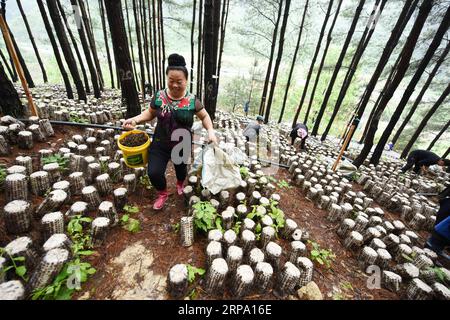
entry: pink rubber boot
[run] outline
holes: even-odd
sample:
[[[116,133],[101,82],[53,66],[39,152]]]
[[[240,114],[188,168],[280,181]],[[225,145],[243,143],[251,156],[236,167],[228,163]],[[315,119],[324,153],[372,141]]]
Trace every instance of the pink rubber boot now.
[[[162,191],[158,191],[158,196],[153,206],[153,209],[156,210],[161,210],[163,207],[168,198],[169,195],[166,189]]]
[[[178,195],[181,195],[179,196],[183,195],[184,183],[184,181],[177,181],[177,182],[176,186]]]

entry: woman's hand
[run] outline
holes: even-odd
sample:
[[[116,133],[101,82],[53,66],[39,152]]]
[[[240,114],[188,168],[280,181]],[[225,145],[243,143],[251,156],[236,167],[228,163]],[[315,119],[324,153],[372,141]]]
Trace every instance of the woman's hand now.
[[[218,140],[214,132],[214,130],[209,130],[208,133],[208,143],[213,143],[218,144]]]
[[[123,129],[127,130],[131,130],[135,129],[135,128],[137,124],[137,122],[132,118],[126,120],[125,121],[122,126],[123,128]]]

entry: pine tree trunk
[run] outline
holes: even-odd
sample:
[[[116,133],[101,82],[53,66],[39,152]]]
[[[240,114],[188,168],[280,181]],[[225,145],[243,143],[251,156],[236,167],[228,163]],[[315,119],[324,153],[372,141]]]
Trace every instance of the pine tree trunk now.
[[[130,49],[131,53],[132,65],[133,71],[136,78],[136,79],[132,80],[134,81],[134,85],[137,86],[137,83],[135,82],[137,79],[137,72],[135,58],[134,53],[134,49],[131,31],[130,21],[129,14],[128,2],[129,1],[125,0],[126,18],[127,20],[128,36],[130,43]]]
[[[226,29],[228,18],[230,0],[224,0],[223,3],[222,10],[222,14],[220,26],[220,37],[219,52],[217,72],[218,77],[217,82],[217,92],[219,92],[220,77],[222,61],[222,57],[224,49],[225,37]]]
[[[311,77],[314,69],[314,65],[320,50],[322,41],[327,23],[330,16],[333,3],[334,0],[330,0],[323,24],[321,29],[313,58],[311,62],[307,77],[301,98],[298,106],[293,120],[292,127],[294,127],[297,123],[298,118],[302,108],[306,95]]]
[[[448,128],[449,128],[450,124],[450,119],[447,123],[436,136],[430,144],[427,149],[427,150],[431,150],[435,144]]]
[[[141,113],[138,95],[135,85],[127,38],[126,33],[125,26],[122,14],[122,8],[121,1],[109,0],[105,0],[105,6],[107,14],[116,62],[116,68],[119,69],[122,94],[122,98],[127,106],[127,117],[132,117]]]
[[[143,33],[144,53],[144,57],[146,69],[148,80],[145,82],[151,84],[150,64],[149,50],[148,41],[148,26],[147,15],[146,0],[140,0],[141,4],[141,9],[142,15],[141,13],[142,20],[141,20],[143,28]]]
[[[67,37],[65,33],[60,14],[56,4],[56,0],[47,0],[47,4],[50,16],[53,22],[56,33],[65,59],[77,89],[78,99],[81,100],[87,101],[86,93],[83,84],[79,75],[77,65],[68,41]]]
[[[152,0],[152,16],[153,36],[153,40],[152,47],[154,51],[154,66],[156,82],[156,87],[159,88],[163,88],[164,84],[160,82],[161,77],[159,60],[158,49],[158,45],[157,28],[156,23],[157,15],[155,3],[156,0]]]
[[[284,47],[285,35],[289,14],[290,6],[291,2],[290,0],[286,0],[283,19],[282,24],[280,31],[280,40],[278,46],[278,52],[276,60],[269,94],[269,98],[267,102],[267,106],[265,116],[265,123],[268,123],[270,117],[270,113],[277,80],[279,69],[281,62],[283,54]]]
[[[346,75],[336,102],[334,109],[326,128],[321,137],[321,141],[325,140],[333,123],[336,116],[339,111],[343,101],[350,86],[354,75],[357,69],[360,60],[372,36],[379,18],[388,0],[382,0],[381,5],[379,5],[380,0],[377,0],[373,8],[371,15],[367,24],[364,32],[361,38],[351,62]],[[377,12],[378,6],[380,11]]]
[[[101,19],[103,33],[105,45],[105,48],[107,56],[108,65],[110,73],[111,85],[112,88],[115,88],[114,79],[114,74],[113,70],[111,57],[109,47],[106,25],[105,16],[105,10],[103,0],[99,0],[99,4]]]
[[[149,0],[148,5],[148,13],[149,19],[148,23],[149,27],[149,40],[150,49],[149,47],[151,74],[152,84],[154,88],[154,90],[158,90],[160,89],[157,85],[156,72],[155,65],[154,50],[153,33],[152,22],[153,18],[152,11],[152,7]]]
[[[47,84],[48,80],[45,68],[41,58],[37,47],[26,16],[21,4],[21,0],[16,0],[18,7],[22,17],[28,33],[31,42],[33,47],[34,52],[38,61],[43,77],[44,82]]]
[[[391,34],[383,50],[382,54],[375,70],[370,80],[358,105],[356,118],[361,120],[371,95],[374,90],[379,78],[380,77],[385,66],[388,62],[389,58],[398,42],[399,39],[416,7],[419,0],[406,0],[405,4],[394,27],[391,32]],[[356,130],[356,128],[350,138],[351,139]]]
[[[450,153],[450,146],[444,154],[443,154],[441,158],[445,159]]]
[[[305,6],[298,36],[296,45],[292,62],[290,69],[288,78],[282,106],[279,118],[278,123],[281,123],[284,116],[284,113],[287,101],[287,97],[289,92],[291,82],[293,73],[295,67],[301,39],[303,31],[305,19],[308,7],[309,1],[310,0],[306,0]]]
[[[139,62],[140,72],[140,86],[142,95],[144,98],[145,94],[144,90],[145,88],[145,67],[142,50],[141,34],[141,30],[139,15],[139,8],[138,8],[136,0],[133,0],[133,8],[135,24],[137,41],[138,49]]]
[[[409,122],[411,118],[414,114],[422,99],[425,93],[435,76],[440,66],[445,59],[450,50],[450,42],[448,42],[446,47],[436,63],[432,71],[429,75],[426,82],[420,92],[415,101],[408,114],[403,121],[391,142],[395,145],[404,129]]]
[[[447,97],[450,93],[450,84],[448,84],[446,88],[442,94],[432,107],[427,113],[422,120],[416,130],[407,144],[404,149],[401,155],[401,158],[405,158],[408,154],[411,148],[416,141],[418,137],[425,127],[430,119],[442,104]]]
[[[258,114],[263,115],[265,111],[266,101],[266,97],[272,72],[273,59],[276,47],[277,42],[279,24],[282,14],[283,0],[278,0],[278,6],[279,4],[277,18],[272,35],[271,49],[264,83],[259,110]]]
[[[378,164],[386,144],[395,126],[415,89],[416,85],[419,81],[427,66],[433,57],[450,25],[450,6],[449,6],[445,15],[433,39],[419,65],[415,73],[403,94],[401,100],[382,135],[379,140],[371,158],[371,163]]]
[[[0,63],[0,113],[4,115],[10,115],[17,118],[24,116],[24,109],[21,103],[17,92],[12,83],[8,78],[4,69],[2,63]]]
[[[95,98],[100,98],[101,96],[99,84],[97,76],[97,71],[95,67],[91,57],[91,53],[88,42],[86,36],[85,30],[89,30],[87,26],[83,20],[82,24],[80,20],[80,24],[76,27],[78,27],[78,32],[80,40],[85,57],[86,62],[90,73]],[[77,0],[71,0],[72,8],[76,8],[77,4]],[[64,8],[60,7],[61,14],[63,15],[63,9]],[[75,11],[74,14],[78,14]],[[59,2],[59,0],[56,1]],[[84,29],[83,27],[84,24]]]
[[[314,98],[316,89],[319,82],[320,77],[323,66],[324,65],[327,53],[332,40],[332,33],[337,19],[339,14],[342,3],[342,0],[340,0],[337,7],[334,18],[331,25],[329,30],[325,47],[323,53],[321,61],[317,72],[316,77],[310,97],[307,109],[303,123],[306,125],[308,121],[310,111]]]
[[[311,135],[315,136],[318,132],[322,118],[324,114],[326,108],[332,92],[334,84],[336,80],[346,54],[349,45],[352,38],[358,21],[364,5],[366,0],[360,0],[357,8],[351,25],[343,46],[339,57],[335,66],[333,74],[331,78],[320,109],[317,115]]]
[[[0,51],[0,55],[4,65],[6,68],[13,82],[18,81],[13,79],[15,79],[15,77],[13,70],[10,67],[9,63],[1,50]]]
[[[203,0],[200,0],[199,5],[199,17],[198,38],[198,42],[197,63],[197,80],[196,93],[197,97],[202,98],[202,78],[203,64],[201,63],[202,59],[203,34],[203,23],[202,25],[203,19]]]
[[[163,86],[165,86],[166,80],[166,76],[164,66],[165,68],[165,59],[166,61],[165,54],[165,47],[164,26],[164,17],[163,13],[162,0],[159,0],[159,15],[160,21],[159,26],[160,38],[161,50],[162,58],[161,56],[162,62],[161,68],[162,76],[162,82]]]
[[[78,61],[79,65],[80,63],[81,70],[83,77],[84,82],[86,91],[86,93],[90,94],[91,93],[89,84],[89,80],[84,66],[84,62],[81,56],[78,46],[77,42],[74,37],[69,25],[64,11],[62,6],[60,2],[60,0],[57,0],[57,4],[59,9],[61,13],[62,18],[75,51]]]
[[[196,13],[196,0],[193,0],[193,11],[192,15],[191,32],[191,59],[190,78],[190,87],[189,91],[192,93],[193,92],[194,78],[194,33],[195,29]]]
[[[79,4],[80,10],[81,8],[82,17],[84,22],[86,34],[89,42],[90,47],[92,51],[93,60],[97,71],[98,83],[101,91],[103,91],[104,83],[103,75],[100,63],[98,57],[93,30],[92,25],[91,27],[90,19],[86,11],[84,3],[84,0],[77,0]]]
[[[410,60],[419,36],[432,7],[432,0],[424,0],[420,7],[419,12],[402,51],[401,58],[397,66],[395,74],[388,88],[382,93],[382,97],[379,105],[376,110],[368,132],[366,137],[364,146],[359,156],[355,159],[354,164],[359,167],[367,157],[373,145],[375,134],[377,130],[379,121],[384,110],[404,76],[409,66]]]
[[[12,32],[7,23],[6,18],[7,17],[3,16],[8,31],[10,36],[18,58],[24,72],[25,78],[29,87],[30,88],[31,88],[35,87],[34,83],[32,79],[31,75],[19,48],[16,43],[15,38]],[[11,64],[13,65],[12,61],[12,57],[11,60]],[[9,54],[9,49],[8,52]]]
[[[73,91],[71,85],[70,80],[65,69],[59,50],[55,37],[54,37],[52,29],[42,0],[37,0],[37,2],[44,24],[49,39],[52,46],[56,61],[65,85],[67,96],[70,100],[74,98]]]

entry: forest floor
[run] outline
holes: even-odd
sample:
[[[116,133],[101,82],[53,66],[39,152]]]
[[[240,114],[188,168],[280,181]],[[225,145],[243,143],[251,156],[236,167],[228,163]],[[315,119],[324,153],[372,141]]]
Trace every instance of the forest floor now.
[[[139,212],[131,215],[139,220],[141,229],[138,233],[132,233],[118,226],[111,229],[104,244],[86,259],[97,271],[74,297],[76,299],[168,299],[165,287],[169,269],[175,264],[184,263],[205,269],[205,250],[207,243],[206,235],[196,235],[194,246],[185,248],[180,245],[180,235],[174,231],[174,227],[187,210],[182,197],[176,194],[175,184],[176,180],[173,167],[169,162],[167,175],[170,197],[163,211],[155,212],[152,208],[155,192],[138,185],[135,193],[130,195],[128,203],[139,208]],[[288,218],[295,220],[299,227],[308,231],[311,239],[325,249],[331,249],[336,256],[329,269],[324,266],[315,265],[313,280],[317,283],[325,299],[356,299],[361,300],[386,299],[401,299],[398,295],[384,289],[369,289],[367,283],[369,275],[364,273],[358,263],[354,254],[345,248],[342,241],[336,233],[337,224],[326,220],[327,212],[318,208],[308,200],[299,188],[292,186],[276,186],[281,198],[280,207]],[[32,154],[36,166],[38,150],[51,147],[56,150],[69,138],[74,134],[83,132],[75,128],[55,127],[56,136],[46,143],[36,143],[32,152],[20,150],[15,146],[9,157],[0,157],[0,164],[11,165],[16,156]],[[191,297],[197,299],[232,299],[226,291],[223,296],[211,296],[202,289],[201,281],[196,281],[190,288]],[[2,220],[0,220],[0,246],[4,246],[14,238],[6,234]],[[36,244],[43,245],[39,230],[39,222],[35,220],[31,236]],[[280,181],[290,181],[290,175],[286,169],[279,169],[274,178]],[[289,241],[279,239],[279,243],[283,248],[282,265],[287,258]],[[270,291],[262,295],[252,295],[244,299],[277,299]],[[37,206],[43,198],[33,197],[33,205]],[[5,206],[5,196],[0,198],[0,207]],[[64,213],[70,207],[67,205],[60,211]],[[101,199],[112,201],[112,197],[108,196]],[[71,203],[80,199],[74,196]],[[94,212],[89,215],[95,217]],[[356,192],[359,187],[355,185]]]

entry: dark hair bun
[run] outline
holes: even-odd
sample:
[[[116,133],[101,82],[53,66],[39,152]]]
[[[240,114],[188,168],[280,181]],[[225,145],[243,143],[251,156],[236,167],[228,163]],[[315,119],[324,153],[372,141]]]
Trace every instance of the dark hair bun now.
[[[168,66],[171,67],[185,67],[186,65],[186,63],[184,57],[178,54],[171,54],[168,58]]]

